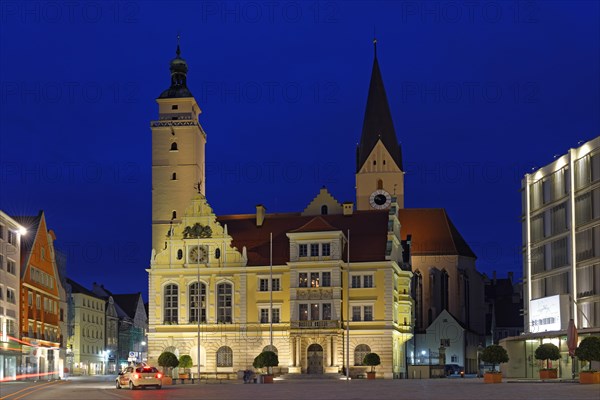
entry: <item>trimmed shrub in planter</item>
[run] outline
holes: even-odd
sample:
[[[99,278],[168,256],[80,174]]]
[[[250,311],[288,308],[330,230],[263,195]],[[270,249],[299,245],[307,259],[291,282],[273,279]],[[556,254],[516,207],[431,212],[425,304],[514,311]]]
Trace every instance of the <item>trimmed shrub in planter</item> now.
[[[502,379],[502,373],[495,371],[495,367],[500,364],[508,362],[509,360],[508,354],[504,348],[498,345],[493,344],[485,348],[482,353],[480,359],[484,362],[492,365],[492,371],[486,371],[484,375],[484,383],[500,383]]]
[[[180,355],[178,367],[183,369],[184,372],[179,374],[179,377],[185,379],[189,379],[190,375],[190,369],[193,365],[193,363],[192,359],[190,355],[182,355],[181,357]]]
[[[580,383],[588,384],[589,383],[600,383],[600,372],[598,371],[591,370],[591,361],[600,361],[600,337],[595,336],[591,336],[583,339],[575,351],[575,356],[582,361],[587,361],[590,365],[588,371],[580,371]]]
[[[544,343],[539,346],[535,351],[534,357],[538,360],[545,360],[546,362],[545,368],[540,369],[540,379],[557,379],[557,369],[549,367],[549,360],[555,361],[560,359],[560,352],[559,348],[555,345],[551,343]]]
[[[263,376],[263,383],[273,383],[273,376],[271,372],[271,367],[278,366],[278,358],[277,354],[271,351],[264,351],[255,358],[253,362],[253,367],[259,369],[266,368],[268,373]]]
[[[371,371],[367,371],[367,379],[375,379],[376,375],[375,371],[375,367],[381,364],[380,358],[378,354],[376,353],[369,353],[364,357],[363,362],[363,364],[366,365],[371,366]]]
[[[163,384],[172,384],[171,370],[179,365],[179,361],[174,353],[170,352],[162,352],[158,359],[158,365],[163,367]]]

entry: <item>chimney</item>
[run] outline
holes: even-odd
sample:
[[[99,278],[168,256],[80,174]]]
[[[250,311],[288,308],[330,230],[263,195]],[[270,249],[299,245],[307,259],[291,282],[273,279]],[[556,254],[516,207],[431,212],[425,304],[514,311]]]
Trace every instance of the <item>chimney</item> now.
[[[256,206],[256,223],[257,227],[261,227],[263,224],[265,217],[266,208],[261,204],[257,205]]]
[[[508,272],[508,277],[512,285],[513,279],[513,272],[511,271],[512,272]]]
[[[343,215],[345,216],[349,216],[353,214],[353,202],[344,202],[343,205]]]

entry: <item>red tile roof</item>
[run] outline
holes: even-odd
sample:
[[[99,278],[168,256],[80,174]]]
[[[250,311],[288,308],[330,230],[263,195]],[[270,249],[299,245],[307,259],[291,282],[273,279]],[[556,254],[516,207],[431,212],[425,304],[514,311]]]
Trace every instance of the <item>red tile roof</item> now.
[[[333,231],[337,231],[341,229],[334,227],[326,221],[320,216],[316,216],[308,222],[299,228],[290,232],[296,233],[305,232],[314,232]]]
[[[273,232],[273,265],[282,265],[289,261],[289,239],[286,234],[295,231],[305,231],[310,225],[319,229],[315,231],[322,231],[328,226],[336,230],[340,230],[345,236],[350,229],[350,258],[352,262],[380,261],[385,259],[388,215],[387,211],[355,211],[352,215],[346,216],[340,214],[336,215],[323,215],[316,218],[312,216],[302,216],[298,213],[274,214],[267,214],[261,227],[256,227],[256,218],[254,214],[217,216],[218,221],[222,224],[227,224],[228,232],[233,238],[233,244],[240,252],[245,245],[247,249],[248,265],[269,265],[269,234]],[[344,251],[344,261],[346,257],[346,251]]]
[[[476,258],[476,256],[449,218],[445,210],[440,208],[434,209],[399,209],[399,218],[401,225],[401,236],[404,240],[408,234],[412,234],[411,255],[459,255]]]

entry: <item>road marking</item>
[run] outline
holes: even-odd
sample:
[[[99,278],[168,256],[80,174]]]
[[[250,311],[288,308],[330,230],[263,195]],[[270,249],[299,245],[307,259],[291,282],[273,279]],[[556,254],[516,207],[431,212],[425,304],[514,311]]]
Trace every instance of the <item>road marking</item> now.
[[[22,392],[27,391],[29,392],[25,393],[18,397],[16,397],[11,400],[17,400],[23,398],[23,397],[40,390],[45,389],[48,387],[46,386],[52,385],[66,383],[65,381],[60,382],[56,381],[51,382],[45,383],[40,386],[31,387],[23,389],[5,396],[5,397],[0,398],[0,400],[5,400]]]

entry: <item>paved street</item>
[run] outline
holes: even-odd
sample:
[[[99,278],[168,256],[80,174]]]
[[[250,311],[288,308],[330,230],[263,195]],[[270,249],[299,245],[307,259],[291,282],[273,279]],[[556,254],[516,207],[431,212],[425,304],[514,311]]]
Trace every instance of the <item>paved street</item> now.
[[[481,379],[398,380],[379,380],[375,381],[357,380],[349,382],[341,381],[323,381],[277,382],[272,385],[245,385],[240,382],[190,384],[169,386],[160,390],[150,389],[131,391],[127,389],[118,390],[114,388],[112,377],[72,378],[67,381],[28,383],[0,383],[1,400],[75,400],[154,399],[159,400],[182,399],[205,399],[228,400],[252,399],[271,400],[293,399],[328,400],[334,399],[355,400],[375,399],[414,400],[428,399],[459,400],[515,400],[519,399],[536,400],[600,400],[600,387],[596,385],[581,385],[577,383],[559,382],[548,383],[530,382],[507,382],[497,385],[484,384]]]

